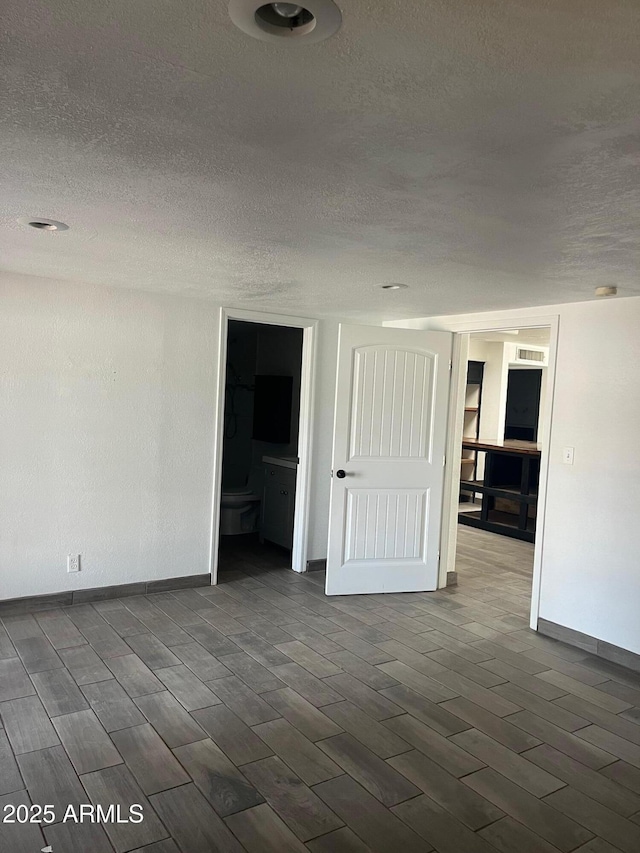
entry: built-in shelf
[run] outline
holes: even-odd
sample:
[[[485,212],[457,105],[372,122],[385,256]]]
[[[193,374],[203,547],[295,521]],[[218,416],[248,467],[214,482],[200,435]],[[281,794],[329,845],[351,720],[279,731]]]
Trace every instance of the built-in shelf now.
[[[484,363],[477,361],[469,361],[467,367],[467,380],[465,392],[463,428],[463,437],[468,438],[479,438],[480,410],[482,399],[482,386],[484,367]],[[477,470],[478,454],[475,450],[471,451],[467,450],[467,455],[463,456],[461,462],[466,476],[462,479],[474,479],[478,474]],[[461,489],[459,497],[461,503],[474,500],[474,494],[469,495],[468,491]]]

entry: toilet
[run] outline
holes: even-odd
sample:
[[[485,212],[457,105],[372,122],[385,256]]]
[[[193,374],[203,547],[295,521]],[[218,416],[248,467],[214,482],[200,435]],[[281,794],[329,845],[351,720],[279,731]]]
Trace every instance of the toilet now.
[[[258,531],[258,525],[260,502],[260,498],[249,485],[237,487],[223,485],[221,502],[220,535],[236,535],[252,533]]]

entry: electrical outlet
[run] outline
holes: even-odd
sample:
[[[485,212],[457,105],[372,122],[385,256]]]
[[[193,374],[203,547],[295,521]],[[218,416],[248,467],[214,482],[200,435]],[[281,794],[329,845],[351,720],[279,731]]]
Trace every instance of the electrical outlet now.
[[[574,461],[574,447],[564,447],[563,452],[563,464],[573,465]]]
[[[80,554],[69,554],[67,558],[67,573],[75,573],[81,571],[80,560]]]

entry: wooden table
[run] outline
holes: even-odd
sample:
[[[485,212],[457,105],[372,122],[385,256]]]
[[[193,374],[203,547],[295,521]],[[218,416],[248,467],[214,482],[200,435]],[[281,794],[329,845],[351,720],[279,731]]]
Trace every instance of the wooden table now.
[[[513,440],[463,438],[462,449],[486,453],[484,480],[461,480],[460,491],[482,495],[482,503],[479,512],[459,512],[460,523],[532,542],[535,535],[535,510],[537,499],[541,445],[531,441]],[[495,508],[496,498],[506,499],[518,505],[518,513],[509,513]]]
[[[535,442],[512,439],[487,439],[463,438],[462,445],[463,449],[490,451],[509,453],[521,455],[530,455],[540,457],[542,446]]]

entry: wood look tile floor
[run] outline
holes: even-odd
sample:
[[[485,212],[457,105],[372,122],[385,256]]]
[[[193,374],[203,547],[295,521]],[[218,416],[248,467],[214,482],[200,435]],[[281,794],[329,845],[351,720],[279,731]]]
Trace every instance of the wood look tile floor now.
[[[322,572],[300,576],[287,570],[283,551],[226,546],[220,585],[3,617],[0,633],[0,805],[53,804],[57,820],[50,825],[0,823],[0,851],[31,853],[51,844],[55,853],[212,853],[305,853],[430,853],[637,853],[640,849],[640,675],[528,630],[528,617],[533,549],[530,545],[461,526],[458,554],[459,586],[438,592],[325,598]],[[63,823],[66,806],[119,804],[125,817],[134,802],[144,809],[143,823]]]

